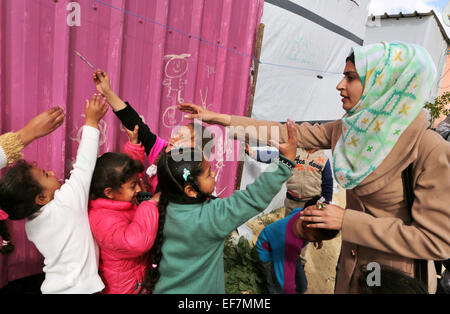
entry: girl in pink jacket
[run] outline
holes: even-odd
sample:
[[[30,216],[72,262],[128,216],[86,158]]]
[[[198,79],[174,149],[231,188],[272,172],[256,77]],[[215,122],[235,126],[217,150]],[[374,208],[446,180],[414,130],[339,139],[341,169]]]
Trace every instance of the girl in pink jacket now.
[[[142,284],[149,261],[149,252],[153,245],[158,227],[159,216],[156,195],[152,200],[143,202],[137,205],[137,195],[141,190],[139,183],[139,175],[144,169],[142,163],[124,154],[114,153],[107,153],[98,158],[90,189],[89,218],[91,229],[100,249],[100,258],[99,273],[105,285],[104,294],[138,294],[142,292]]]

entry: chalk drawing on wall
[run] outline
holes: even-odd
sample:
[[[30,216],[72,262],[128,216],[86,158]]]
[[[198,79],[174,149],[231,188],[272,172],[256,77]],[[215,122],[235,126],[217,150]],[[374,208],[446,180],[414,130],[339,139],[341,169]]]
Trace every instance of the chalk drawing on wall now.
[[[74,130],[69,138],[70,140],[75,142],[79,145],[81,141],[83,127],[85,124],[86,114],[81,114],[80,118],[74,128]],[[107,140],[107,134],[106,136],[107,128],[107,124],[104,120],[100,120],[98,124],[99,129],[100,133],[99,138],[99,153],[101,147],[106,144]],[[76,155],[67,159],[66,160],[65,169],[65,173],[68,174],[72,170],[74,165],[76,161]],[[105,147],[105,151],[109,151],[109,147]],[[75,151],[76,153],[78,150],[78,146]]]
[[[216,179],[215,177],[216,182],[218,182],[220,175],[223,171],[224,164],[223,161],[217,161],[215,165],[216,173]],[[216,192],[215,196],[219,197],[219,196],[225,192],[227,188],[225,186],[219,193],[216,189],[215,193]]]
[[[290,51],[291,51],[288,57],[288,60],[302,63],[303,64],[311,65],[315,62],[311,61],[314,60],[314,55],[311,53],[312,45],[309,39],[310,38],[305,38],[300,35],[296,38],[296,39],[291,42],[291,47]]]
[[[221,133],[219,136],[215,137],[215,161],[216,161],[214,165],[215,167],[216,176],[215,178],[216,182],[218,182],[223,172],[224,165],[223,158],[223,153],[224,149],[223,144],[223,138]],[[226,187],[219,191],[216,190],[216,196],[220,196],[226,189]]]
[[[207,75],[207,79],[209,79],[211,75],[215,74],[215,68],[212,66],[207,65],[206,67]]]
[[[226,157],[226,160],[232,160],[229,158],[233,158],[234,150],[233,145],[234,141],[229,138],[229,133],[228,129],[225,129],[225,134],[218,129],[219,127],[215,130],[220,132],[214,132],[215,127],[211,130],[214,134],[214,157],[209,161],[214,161],[214,168],[216,176],[214,177],[217,183],[220,179],[222,174],[226,173],[225,169],[226,167],[224,162]],[[221,191],[216,190],[216,196],[219,196],[224,193],[227,189],[225,186]]]
[[[165,127],[169,128],[178,124],[183,120],[182,114],[179,118],[176,117],[177,105],[184,103],[183,93],[184,89],[188,82],[186,78],[189,69],[188,58],[192,55],[186,54],[174,55],[172,54],[164,56],[164,59],[168,59],[164,69],[164,75],[163,84],[167,89],[166,99],[172,104],[164,111],[162,122]]]
[[[82,131],[86,117],[85,114],[81,114],[81,118],[78,123],[75,127],[76,133],[72,133],[72,135],[70,138],[71,140],[76,142],[80,145],[82,135]],[[98,125],[100,133],[99,142],[99,147],[103,146],[106,143],[107,139],[106,133],[107,131],[107,124],[103,119],[99,121]]]
[[[212,104],[207,104],[208,92],[208,88],[207,86],[206,91],[204,96],[203,93],[202,89],[200,89],[200,95],[202,106],[206,109],[210,109],[212,106]]]

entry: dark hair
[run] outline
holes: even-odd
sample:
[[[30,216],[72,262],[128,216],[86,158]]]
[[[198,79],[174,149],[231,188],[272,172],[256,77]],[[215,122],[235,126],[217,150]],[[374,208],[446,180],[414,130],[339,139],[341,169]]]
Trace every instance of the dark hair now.
[[[353,51],[346,59],[346,62],[350,61],[351,62],[355,65],[355,56]]]
[[[21,160],[14,165],[4,176],[0,181],[0,208],[7,213],[10,220],[21,220],[29,217],[38,211],[42,206],[35,203],[36,196],[43,192],[43,188],[33,177],[31,173],[32,165],[23,160]]]
[[[10,236],[6,223],[6,221],[2,220],[0,222],[0,237],[2,238],[2,242],[0,245],[0,254],[5,255],[12,253],[14,250],[14,246],[10,241]]]
[[[152,291],[160,278],[159,265],[162,258],[162,246],[164,238],[163,232],[164,228],[167,207],[170,202],[182,204],[191,204],[202,203],[211,196],[207,195],[199,190],[197,178],[202,172],[204,160],[202,156],[202,152],[194,148],[185,148],[178,150],[173,150],[162,155],[158,163],[157,175],[158,179],[158,186],[161,193],[158,206],[159,212],[159,218],[157,235],[151,252],[150,267],[145,277],[144,286],[147,290]],[[191,198],[185,194],[184,189],[187,185],[191,185],[198,193],[197,198]],[[190,172],[187,176],[185,170]]]
[[[99,198],[107,198],[103,191],[108,187],[117,190],[136,174],[144,171],[144,167],[140,161],[132,159],[132,158],[125,154],[107,152],[97,159],[92,179],[90,189],[90,200],[95,200]]]
[[[444,267],[449,271],[450,271],[450,259],[446,259],[448,260],[444,260],[443,263]]]
[[[338,235],[339,231],[340,230],[332,230],[328,229],[318,228],[319,229],[314,229],[315,238],[321,240],[330,240],[334,238]],[[310,200],[305,203],[304,208],[306,208],[310,206],[316,205],[317,201],[322,197],[320,195],[314,197]],[[315,222],[310,222],[307,224],[315,224]],[[323,203],[330,204],[328,203],[330,202],[326,201]]]
[[[405,273],[404,273],[397,269],[383,265],[380,265],[380,285],[368,286],[367,280],[368,276],[374,271],[367,269],[367,265],[363,265],[361,268],[361,273],[358,280],[359,293],[364,294],[428,294],[427,288],[421,282]]]

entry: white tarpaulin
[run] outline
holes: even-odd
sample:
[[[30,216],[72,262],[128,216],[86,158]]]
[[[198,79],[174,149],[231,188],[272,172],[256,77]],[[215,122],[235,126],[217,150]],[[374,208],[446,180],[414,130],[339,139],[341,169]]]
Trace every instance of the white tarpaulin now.
[[[342,73],[345,66],[345,60],[353,46],[359,46],[357,38],[364,39],[366,28],[369,1],[357,0],[358,5],[349,0],[309,0],[277,1],[281,3],[290,2],[306,9],[335,25],[331,30],[316,23],[302,16],[270,3],[266,0],[262,20],[265,26],[261,58],[262,62],[259,68],[252,118],[284,121],[288,118],[298,121],[321,120],[333,120],[341,117],[344,113],[336,86],[342,77]],[[339,27],[353,35],[355,40],[349,39],[338,33]],[[323,79],[318,78],[319,74]]]
[[[303,0],[266,0],[262,20],[265,25],[264,35],[252,117],[258,119],[284,122],[289,118],[296,121],[334,120],[342,117],[344,113],[340,97],[336,87],[343,76],[345,61],[353,46],[360,46],[364,39],[370,0],[317,0],[313,1]],[[246,158],[241,183],[241,189],[245,189],[246,185],[252,183],[262,172],[266,166]],[[268,212],[283,206],[286,190],[284,186],[281,191],[264,212]],[[243,226],[237,230],[248,237],[247,229]]]

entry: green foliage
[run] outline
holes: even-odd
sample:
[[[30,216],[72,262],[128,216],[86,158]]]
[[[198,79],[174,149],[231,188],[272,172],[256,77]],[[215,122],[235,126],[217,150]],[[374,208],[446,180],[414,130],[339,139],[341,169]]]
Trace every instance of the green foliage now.
[[[442,115],[447,116],[450,114],[450,109],[446,109],[446,105],[450,103],[450,92],[447,92],[442,95],[436,98],[434,102],[435,103],[426,103],[425,105],[425,109],[429,110],[431,117],[432,121],[442,116]]]
[[[259,223],[266,227],[276,221],[282,218],[283,218],[284,208],[283,206],[282,208],[280,208],[262,216],[259,216],[256,218]]]
[[[272,223],[274,222],[266,215],[267,216],[257,217],[257,220],[265,227],[271,224]]]
[[[224,252],[225,284],[225,290],[227,294],[268,294],[264,271],[262,266],[259,261],[257,254],[256,247],[251,247],[248,241],[244,237],[240,237],[237,245],[233,244],[229,235],[225,243]]]

